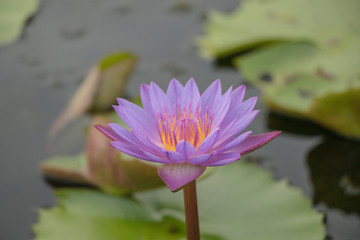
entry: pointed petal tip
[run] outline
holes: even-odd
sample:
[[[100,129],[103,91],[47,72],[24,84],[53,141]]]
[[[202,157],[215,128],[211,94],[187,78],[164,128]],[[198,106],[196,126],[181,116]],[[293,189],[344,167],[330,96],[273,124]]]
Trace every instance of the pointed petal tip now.
[[[280,134],[281,134],[281,131],[273,131],[271,132],[264,133],[262,134],[249,136],[244,142],[237,147],[233,149],[238,152],[242,155],[249,153],[263,146],[271,141],[275,138]]]
[[[193,77],[190,77],[188,81],[189,82],[194,82],[195,84],[195,81]]]
[[[99,131],[112,140],[118,140],[119,138],[119,137],[110,127],[101,125],[100,124],[96,124],[98,125],[95,125],[95,129],[96,127]]]
[[[158,167],[158,173],[160,177],[168,186],[172,192],[176,192],[180,190],[184,187],[189,183],[195,180],[203,174],[206,168],[205,166],[187,164],[185,163],[183,164],[172,164],[162,165]]]

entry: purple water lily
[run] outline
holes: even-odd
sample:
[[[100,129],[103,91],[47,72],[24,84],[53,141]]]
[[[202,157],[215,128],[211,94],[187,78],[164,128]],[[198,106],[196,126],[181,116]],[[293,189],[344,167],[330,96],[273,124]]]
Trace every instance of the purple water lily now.
[[[253,97],[243,101],[245,90],[245,84],[232,91],[232,86],[222,95],[220,79],[213,82],[201,95],[194,80],[190,79],[184,87],[177,79],[172,79],[165,94],[155,83],[142,84],[141,91],[142,108],[122,98],[118,98],[118,105],[113,108],[130,129],[129,130],[117,124],[110,124],[106,126],[95,126],[112,140],[111,146],[127,154],[143,160],[160,163],[158,170],[159,175],[172,191],[176,191],[182,188],[187,184],[201,176],[207,167],[226,165],[240,159],[240,156],[259,148],[279,135],[279,131],[270,132],[258,135],[251,135],[251,131],[242,132],[251,123],[259,111],[253,109],[257,99]]]

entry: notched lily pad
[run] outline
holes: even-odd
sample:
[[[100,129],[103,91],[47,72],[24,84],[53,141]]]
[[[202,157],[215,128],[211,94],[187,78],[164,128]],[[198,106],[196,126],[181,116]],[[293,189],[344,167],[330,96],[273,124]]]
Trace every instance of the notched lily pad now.
[[[200,225],[201,231],[219,236],[223,239],[231,240],[236,239],[261,240],[265,239],[272,240],[304,240],[321,240],[326,236],[321,214],[313,210],[311,201],[305,197],[299,189],[292,188],[284,181],[276,182],[268,172],[251,163],[236,162],[229,165],[220,167],[207,179],[197,184]],[[135,194],[136,199],[163,214],[183,219],[184,211],[181,193],[170,194],[167,188]]]

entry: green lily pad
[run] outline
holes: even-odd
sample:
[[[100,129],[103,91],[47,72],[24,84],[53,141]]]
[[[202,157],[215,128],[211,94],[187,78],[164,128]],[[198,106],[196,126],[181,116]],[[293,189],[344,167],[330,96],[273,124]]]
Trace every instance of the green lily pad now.
[[[330,94],[320,98],[316,99],[311,107],[309,114],[312,119],[320,123],[324,126],[350,138],[359,138],[360,134],[360,88],[355,89],[350,89],[344,92],[336,94]]]
[[[168,218],[158,219],[152,216],[150,212],[137,203],[127,198],[110,196],[103,193],[89,190],[77,189],[55,190],[58,198],[58,204],[53,208],[46,210],[42,209],[39,213],[39,223],[33,227],[37,240],[61,240],[66,239],[89,240],[97,240],[101,239],[112,240],[127,239],[125,240],[137,239],[159,240],[168,239],[179,239],[185,235],[184,224],[173,218]]]
[[[42,171],[46,176],[59,181],[67,181],[65,182],[71,181],[75,183],[89,183],[84,174],[84,167],[86,163],[86,158],[85,154],[80,154],[75,156],[53,156],[48,159],[40,165]]]
[[[8,44],[17,40],[20,36],[23,28],[25,24],[29,17],[30,17],[35,13],[38,8],[39,4],[39,0],[0,0],[0,45],[4,44]]]
[[[324,239],[325,232],[322,220],[323,216],[312,209],[311,201],[305,197],[299,189],[292,188],[284,181],[276,182],[269,173],[253,164],[241,162],[237,162],[220,168],[205,180],[198,183],[198,198],[200,225],[202,239],[230,240],[235,239],[260,240],[266,239],[286,240],[290,239],[299,240],[317,240]],[[165,188],[135,194],[135,200],[122,197],[117,197],[90,190],[77,189],[69,190],[55,190],[58,197],[58,205],[48,210],[40,210],[40,222],[34,226],[34,231],[38,239],[54,240],[68,238],[75,238],[79,240],[104,239],[124,239],[128,240],[149,239],[185,239],[183,199],[182,193],[173,193]]]
[[[112,240],[137,240],[141,239],[146,240],[176,240],[185,239],[185,224],[181,221],[171,217],[157,215],[152,212],[133,200],[122,197],[116,197],[92,190],[76,189],[59,189],[55,192],[58,198],[58,204],[50,209],[41,209],[39,212],[39,223],[35,224],[33,227],[37,240],[61,240],[65,239],[88,240],[97,240],[101,239]],[[207,234],[203,234],[201,239],[212,240],[221,240],[216,236]]]
[[[325,238],[325,230],[322,221],[323,216],[312,209],[311,201],[305,197],[299,189],[291,188],[286,181],[275,181],[269,173],[253,164],[242,162],[238,162],[219,168],[207,179],[198,184],[198,196],[200,227],[201,231],[220,236],[224,239],[271,240],[304,240],[319,240]],[[136,199],[163,214],[184,219],[184,211],[181,193],[170,194],[167,188],[135,194]]]
[[[341,2],[334,0],[295,0],[290,2],[285,0],[272,0],[266,1],[250,0],[244,2],[240,8],[229,14],[211,13],[206,28],[206,35],[199,39],[199,44],[202,54],[213,58],[231,56],[242,51],[252,49],[253,51],[247,52],[232,59],[234,64],[241,72],[246,80],[262,89],[264,93],[264,100],[272,110],[283,114],[303,118],[308,118],[322,125],[328,120],[320,116],[314,117],[314,114],[310,112],[313,105],[321,107],[325,105],[315,103],[320,99],[329,95],[360,87],[360,54],[360,14],[360,2],[356,0],[346,0]],[[339,122],[324,124],[327,128],[349,137],[348,130],[343,129]],[[360,121],[354,122],[355,128],[360,128]],[[351,137],[360,138],[360,133],[356,132]],[[352,112],[356,110],[352,104]]]
[[[334,0],[294,0],[290,2],[285,0],[249,0],[243,2],[239,8],[232,13],[211,12],[208,17],[208,21],[205,27],[205,31],[206,35],[198,40],[200,48],[202,54],[213,58],[225,56],[244,50],[267,44],[274,42],[285,41],[298,41],[309,42],[321,48],[326,47],[338,47],[352,41],[349,40],[359,34],[359,15],[360,3],[356,0],[346,0],[341,2]],[[347,38],[347,43],[343,42]]]

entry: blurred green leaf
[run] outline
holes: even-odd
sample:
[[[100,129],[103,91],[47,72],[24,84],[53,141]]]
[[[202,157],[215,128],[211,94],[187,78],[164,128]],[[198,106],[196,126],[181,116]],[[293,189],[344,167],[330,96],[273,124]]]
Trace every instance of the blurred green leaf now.
[[[140,240],[138,239],[150,240],[179,239],[185,236],[185,227],[183,223],[173,218],[156,218],[146,209],[134,201],[126,198],[107,195],[103,193],[90,190],[76,189],[61,189],[55,191],[58,198],[58,204],[53,208],[46,210],[40,210],[39,215],[39,223],[33,227],[37,240],[61,240],[65,239],[88,240],[100,240],[98,239],[115,240]]]
[[[318,123],[323,124],[330,129],[349,137],[349,131],[344,129],[339,122],[324,124],[325,120],[310,112],[311,105],[315,105],[321,108],[324,104],[317,104],[316,101],[329,94],[338,93],[360,87],[360,14],[360,1],[354,0],[337,1],[333,0],[296,0],[292,1],[280,0],[263,1],[259,0],[249,0],[244,2],[240,8],[230,14],[211,13],[206,28],[206,35],[198,40],[202,54],[214,58],[232,55],[248,49],[254,50],[233,58],[234,65],[240,69],[246,80],[259,87],[263,90],[265,103],[274,111],[284,114],[302,118],[308,118]],[[360,128],[360,121],[352,121],[355,129]],[[352,132],[351,137],[360,138],[360,132]],[[353,104],[347,109],[351,111],[357,111]],[[333,105],[333,113],[340,115],[340,112],[336,112],[337,106]],[[339,116],[345,120],[347,116]]]
[[[0,44],[8,44],[17,40],[20,36],[23,28],[28,18],[32,16],[36,11],[39,5],[39,0],[0,0]]]
[[[80,154],[76,156],[55,156],[51,157],[44,162],[40,165],[42,172],[48,177],[57,179],[57,181],[65,180],[66,181],[72,181],[75,183],[89,183],[84,174],[84,167],[86,163],[86,158],[85,154]]]
[[[125,86],[130,75],[134,69],[137,62],[137,58],[134,54],[126,52],[122,52],[107,56],[98,63],[98,68],[100,69],[101,73],[99,77],[100,84],[95,97],[93,105],[91,108],[92,111],[102,111],[107,110],[111,108],[112,104],[116,103],[116,98],[122,96]]]
[[[320,98],[316,99],[311,107],[309,114],[311,118],[320,123],[324,126],[350,138],[360,138],[360,88],[356,89],[351,89],[341,93],[335,94],[330,94]]]
[[[271,240],[319,240],[325,238],[325,230],[322,221],[323,216],[312,209],[311,201],[305,197],[299,189],[292,188],[284,181],[276,182],[269,173],[253,164],[241,162],[235,163],[219,168],[207,179],[198,183],[198,197],[200,224],[201,231],[220,236],[224,239]],[[184,211],[181,193],[170,194],[168,189],[160,189],[136,194],[136,199],[163,214],[184,219]]]
[[[285,181],[276,182],[269,173],[253,164],[238,162],[220,168],[204,181],[198,183],[198,197],[200,224],[203,239],[215,239],[280,240],[319,240],[324,238],[324,227],[322,221],[323,216],[312,209],[311,202],[303,196],[300,190],[291,188]],[[48,210],[41,210],[39,223],[34,226],[34,231],[38,239],[54,240],[67,238],[80,240],[103,239],[124,239],[128,240],[149,239],[185,239],[184,222],[183,198],[182,193],[172,193],[166,188],[135,194],[135,201],[126,198],[107,195],[99,192],[79,189],[69,190],[55,190],[58,197],[58,205]]]
[[[340,47],[352,42],[356,43],[355,39],[359,33],[359,15],[360,3],[356,0],[345,0],[340,2],[336,0],[295,0],[291,1],[281,0],[248,0],[242,2],[241,6],[232,13],[210,12],[207,23],[205,27],[205,35],[198,40],[200,48],[202,54],[213,58],[220,57],[274,42],[293,41],[297,41],[308,42],[321,48],[326,47]]]

